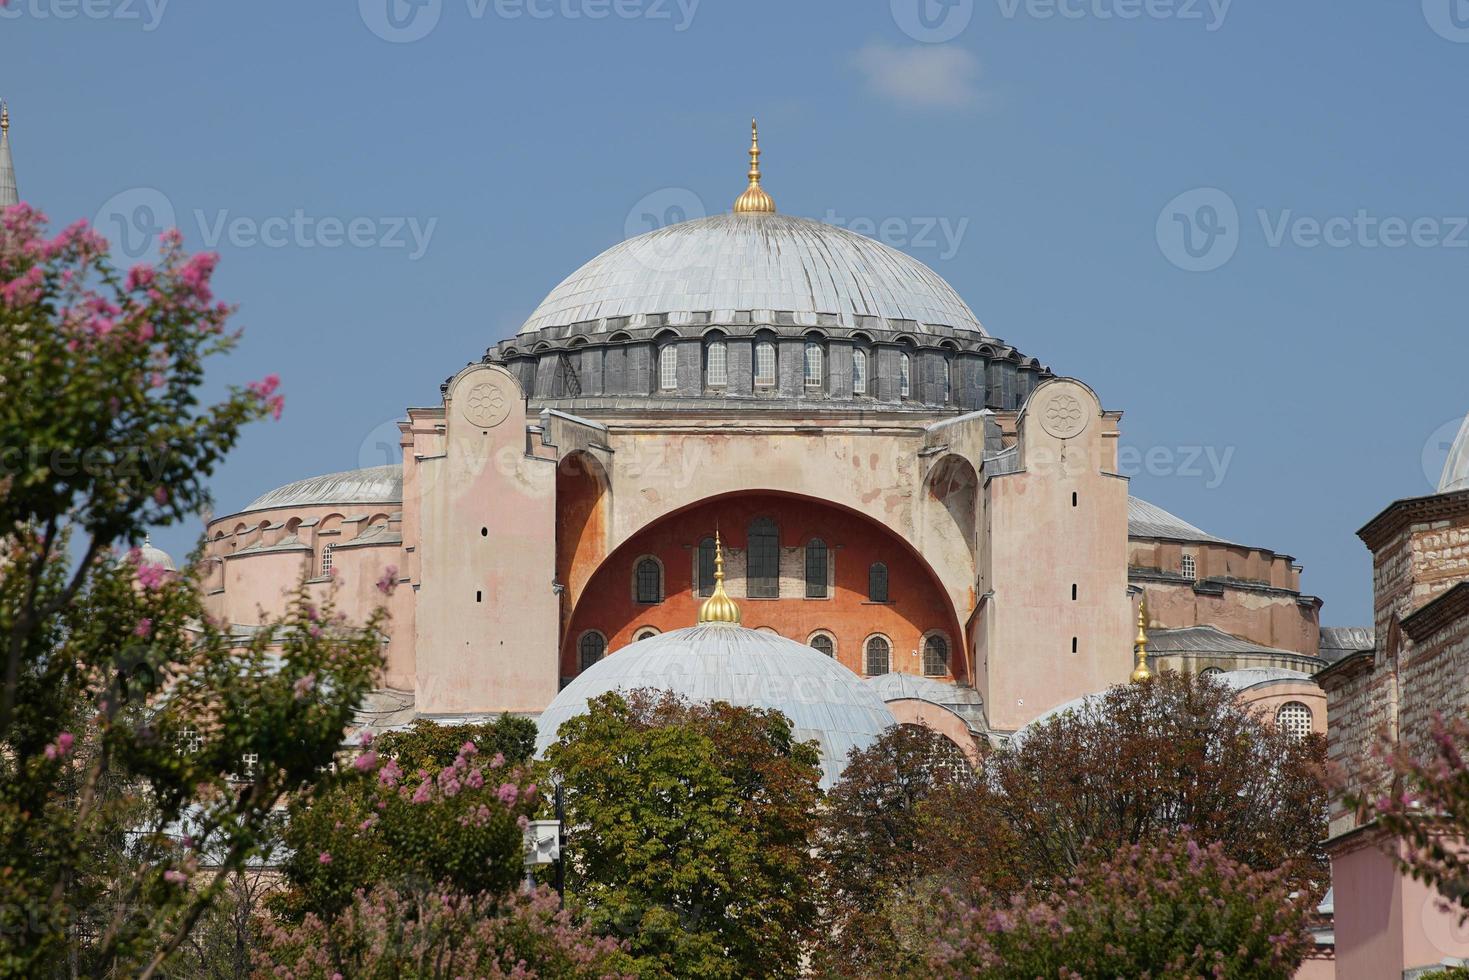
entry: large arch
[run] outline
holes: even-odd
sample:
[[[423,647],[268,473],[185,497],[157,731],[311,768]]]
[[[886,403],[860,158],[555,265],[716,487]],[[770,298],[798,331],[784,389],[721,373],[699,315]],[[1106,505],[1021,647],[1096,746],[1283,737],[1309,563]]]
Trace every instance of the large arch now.
[[[606,556],[608,544],[611,490],[608,476],[600,461],[588,452],[574,451],[558,461],[556,475],[556,580],[563,586],[561,623],[563,635],[573,608],[592,572]]]
[[[718,527],[725,543],[727,586],[741,606],[746,627],[765,627],[802,642],[815,631],[836,635],[837,659],[859,673],[863,637],[875,631],[894,637],[893,670],[921,674],[921,638],[936,629],[954,639],[950,677],[969,684],[969,661],[957,615],[941,579],[908,540],[872,517],[815,497],[772,490],[751,490],[718,495],[687,505],[646,523],[591,569],[579,569],[574,576],[588,583],[578,594],[562,635],[561,668],[564,677],[578,672],[570,638],[589,628],[606,634],[612,654],[630,641],[633,630],[651,625],[665,631],[694,625],[702,598],[697,595],[697,543]],[[751,522],[770,516],[779,530],[780,590],[777,598],[747,598],[744,586],[746,539]],[[650,554],[658,556],[666,571],[664,601],[654,605],[631,603],[626,585],[633,558]],[[806,599],[803,576],[805,543],[815,537],[822,539],[832,552],[829,597]],[[892,601],[870,602],[866,593],[868,566],[879,559],[892,569]]]

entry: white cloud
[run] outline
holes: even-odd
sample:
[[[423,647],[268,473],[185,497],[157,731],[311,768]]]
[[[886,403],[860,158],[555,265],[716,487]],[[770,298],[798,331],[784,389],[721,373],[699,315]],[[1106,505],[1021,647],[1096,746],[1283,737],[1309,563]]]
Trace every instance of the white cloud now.
[[[978,87],[980,64],[977,58],[967,50],[953,45],[918,45],[901,47],[873,41],[853,54],[851,62],[865,77],[869,89],[881,96],[901,104],[925,108],[952,109],[971,107],[982,101],[983,96]]]

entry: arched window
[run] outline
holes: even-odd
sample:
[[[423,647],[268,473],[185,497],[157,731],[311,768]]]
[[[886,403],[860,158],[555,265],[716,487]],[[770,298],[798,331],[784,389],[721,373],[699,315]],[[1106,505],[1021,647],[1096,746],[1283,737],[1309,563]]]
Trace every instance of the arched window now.
[[[638,630],[634,635],[633,642],[639,642],[650,638],[659,635],[659,631],[655,628],[651,627],[645,627]]]
[[[949,403],[952,398],[952,361],[945,359],[943,366],[943,396],[945,404]]]
[[[1205,677],[1217,677],[1223,674],[1224,672],[1221,668],[1212,666],[1204,668],[1200,673],[1200,676]]]
[[[834,657],[835,647],[834,642],[831,636],[823,633],[813,634],[809,641],[809,645],[814,649],[828,657]]]
[[[755,367],[754,383],[758,386],[773,386],[776,382],[776,350],[773,342],[766,340],[756,342],[754,353]]]
[[[859,348],[853,350],[852,377],[853,395],[867,395],[867,355],[865,351]]]
[[[821,538],[812,538],[806,546],[805,558],[806,598],[826,598],[828,594],[828,547]]]
[[[889,580],[887,567],[884,563],[878,562],[871,565],[869,571],[869,601],[876,602],[889,602]]]
[[[804,383],[806,388],[820,388],[823,383],[823,349],[820,343],[809,339],[805,344],[803,361],[804,367]]]
[[[1180,571],[1183,577],[1191,581],[1196,580],[1196,559],[1191,555],[1182,555]]]
[[[700,596],[712,596],[715,583],[715,555],[716,547],[713,537],[706,537],[700,543],[697,550],[697,589]]]
[[[335,543],[329,543],[323,549],[321,559],[321,575],[328,575],[331,571],[333,566]]]
[[[751,523],[748,535],[747,573],[747,596],[754,598],[775,598],[779,596],[779,549],[777,528],[772,519],[761,517]]]
[[[1304,739],[1312,733],[1313,723],[1313,715],[1311,709],[1304,703],[1294,701],[1283,704],[1276,712],[1276,728],[1296,739]]]
[[[906,353],[901,353],[900,358],[899,393],[901,398],[908,398],[911,394],[911,357]]]
[[[579,642],[579,654],[580,670],[585,671],[602,659],[606,651],[606,638],[598,631],[586,631],[582,636]]]
[[[865,673],[871,677],[888,673],[890,669],[890,645],[884,637],[874,636],[867,640],[865,651]]]
[[[647,556],[637,563],[635,571],[635,581],[636,601],[645,604],[655,604],[663,601],[662,570],[656,559]]]
[[[711,387],[722,387],[727,385],[728,378],[727,367],[727,346],[725,341],[721,339],[716,339],[709,342],[706,349],[706,384]]]
[[[947,641],[942,635],[932,634],[926,638],[923,650],[923,672],[925,676],[941,676],[949,673],[949,646]]]
[[[659,387],[663,390],[673,390],[677,388],[677,349],[675,345],[670,343],[661,348],[659,354]]]

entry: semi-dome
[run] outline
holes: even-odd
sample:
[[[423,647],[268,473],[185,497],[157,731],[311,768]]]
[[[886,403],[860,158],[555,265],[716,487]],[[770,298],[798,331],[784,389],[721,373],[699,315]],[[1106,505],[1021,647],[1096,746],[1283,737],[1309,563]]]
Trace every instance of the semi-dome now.
[[[821,751],[822,786],[829,789],[839,777],[851,750],[866,748],[897,721],[874,689],[846,667],[810,647],[775,634],[746,629],[728,622],[716,622],[672,631],[632,643],[585,670],[555,697],[538,719],[537,755],[555,741],[562,723],[587,711],[588,701],[609,692],[648,688],[675,693],[695,702],[722,700],[738,706],[780,710],[791,720],[797,740],[816,740]]]
[[[766,311],[795,314],[796,322],[818,323],[818,315],[834,316],[840,325],[854,328],[864,316],[915,322],[920,333],[925,324],[984,332],[974,313],[951,286],[925,264],[866,236],[815,220],[761,211],[742,211],[681,222],[621,242],[592,259],[554,288],[519,330],[521,335],[578,324],[582,332],[610,332],[609,319],[668,313],[673,322],[685,314],[708,314],[715,323],[738,311]]]
[[[402,464],[389,464],[311,477],[293,482],[264,493],[242,509],[241,513],[284,507],[297,507],[318,505],[395,504],[402,501]]]
[[[1450,452],[1438,488],[1440,493],[1469,489],[1469,417],[1466,417]]]

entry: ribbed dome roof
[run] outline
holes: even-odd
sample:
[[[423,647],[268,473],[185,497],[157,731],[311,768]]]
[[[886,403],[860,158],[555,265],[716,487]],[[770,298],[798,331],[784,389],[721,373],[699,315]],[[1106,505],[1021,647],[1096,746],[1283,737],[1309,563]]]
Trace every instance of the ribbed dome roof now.
[[[738,706],[779,709],[791,720],[797,740],[817,740],[822,754],[823,787],[830,788],[839,777],[851,748],[867,748],[895,719],[875,690],[851,671],[812,648],[777,635],[726,624],[716,624],[676,630],[630,644],[591,666],[560,692],[538,719],[537,755],[555,741],[560,725],[586,711],[588,701],[608,692],[649,688],[673,692],[696,702],[722,700]]]
[[[1459,490],[1469,489],[1469,417],[1466,417],[1448,457],[1438,489],[1441,494]]]
[[[245,512],[282,507],[334,504],[396,504],[402,501],[402,464],[389,464],[381,466],[346,471],[303,479],[272,490],[258,497],[240,512]]]
[[[875,316],[984,332],[973,312],[942,278],[919,261],[865,236],[816,220],[770,213],[728,213],[671,225],[624,241],[591,260],[551,291],[522,327],[520,334],[587,321],[655,313],[762,311],[836,314],[846,326],[856,326],[856,316]]]

